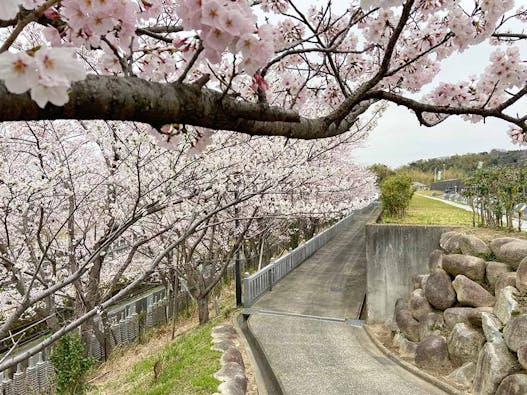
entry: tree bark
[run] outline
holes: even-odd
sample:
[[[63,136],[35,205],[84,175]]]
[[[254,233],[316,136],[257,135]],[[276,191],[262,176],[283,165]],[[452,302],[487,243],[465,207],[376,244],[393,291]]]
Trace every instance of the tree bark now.
[[[202,325],[208,322],[209,318],[209,313],[208,302],[209,296],[210,295],[207,294],[203,295],[199,295],[197,299],[198,309],[199,320],[199,324]]]

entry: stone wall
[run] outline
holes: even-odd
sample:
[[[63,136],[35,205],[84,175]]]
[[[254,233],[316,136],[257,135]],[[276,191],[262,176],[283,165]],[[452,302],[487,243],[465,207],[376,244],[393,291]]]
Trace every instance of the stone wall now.
[[[393,333],[393,346],[397,348],[402,356],[413,360],[418,367],[443,374],[452,382],[476,395],[485,394],[527,394],[527,241],[511,238],[499,238],[486,243],[474,236],[453,232],[446,232],[440,238],[440,248],[429,255],[429,274],[416,274],[413,279],[413,291],[410,297],[398,299],[395,305],[396,326]]]
[[[436,226],[404,225],[376,224],[367,224],[366,229],[367,283],[367,319],[369,323],[381,323],[393,319],[394,309],[394,301],[400,298],[409,296],[413,289],[411,277],[415,274],[423,274],[428,272],[428,257],[431,252],[438,248],[441,234],[454,227]]]

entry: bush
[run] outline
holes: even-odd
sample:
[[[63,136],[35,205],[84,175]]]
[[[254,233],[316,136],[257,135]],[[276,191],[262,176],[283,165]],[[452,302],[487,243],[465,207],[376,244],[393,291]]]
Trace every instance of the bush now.
[[[383,213],[384,215],[394,217],[403,217],[415,190],[412,186],[412,181],[407,175],[394,175],[386,178],[384,180],[381,184],[381,202]]]
[[[56,387],[57,394],[72,395],[84,394],[87,390],[86,377],[89,369],[94,363],[94,359],[85,356],[86,354],[82,340],[78,334],[66,334],[59,339],[53,349],[50,356],[50,360],[54,366]]]

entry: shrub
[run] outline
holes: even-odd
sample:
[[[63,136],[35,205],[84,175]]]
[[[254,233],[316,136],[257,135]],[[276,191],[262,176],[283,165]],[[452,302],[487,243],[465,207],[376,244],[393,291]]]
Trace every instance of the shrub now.
[[[66,334],[59,339],[53,349],[50,356],[50,360],[54,366],[56,387],[57,394],[72,395],[84,394],[87,389],[86,378],[89,368],[94,364],[94,359],[87,357],[82,340],[78,334]]]
[[[387,216],[398,217],[402,217],[405,213],[415,190],[412,186],[412,181],[407,175],[394,175],[386,178],[384,180],[381,184],[381,201],[383,214]]]

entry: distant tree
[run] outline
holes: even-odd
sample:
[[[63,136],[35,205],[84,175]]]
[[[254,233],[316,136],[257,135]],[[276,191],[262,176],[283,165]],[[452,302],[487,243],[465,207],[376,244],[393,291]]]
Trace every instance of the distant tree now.
[[[381,184],[381,202],[383,213],[384,215],[396,217],[400,217],[404,216],[409,205],[411,199],[415,190],[412,186],[412,180],[406,175],[399,174],[387,177]]]
[[[377,185],[380,185],[383,181],[386,178],[390,176],[395,175],[395,171],[383,164],[372,164],[368,169],[375,174],[377,180],[376,181]]]

